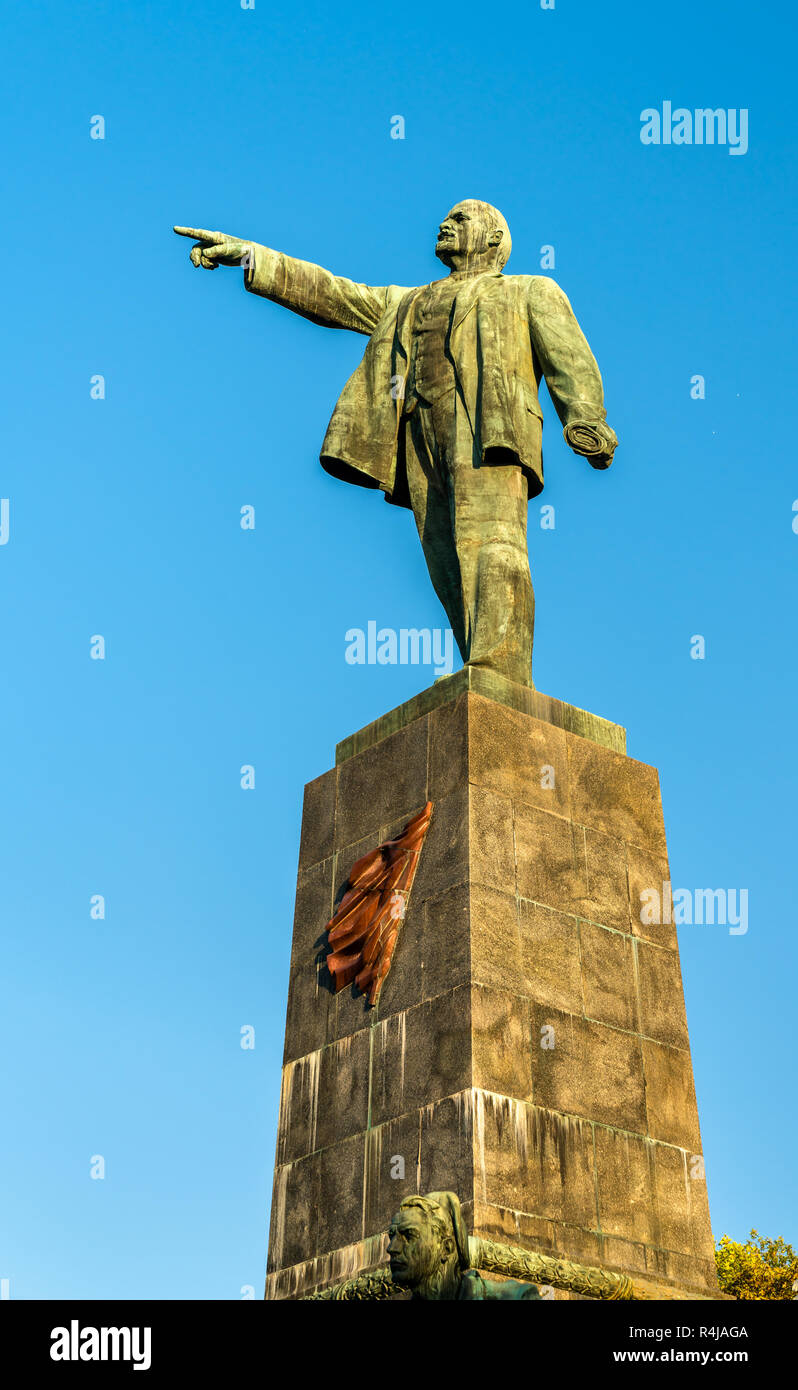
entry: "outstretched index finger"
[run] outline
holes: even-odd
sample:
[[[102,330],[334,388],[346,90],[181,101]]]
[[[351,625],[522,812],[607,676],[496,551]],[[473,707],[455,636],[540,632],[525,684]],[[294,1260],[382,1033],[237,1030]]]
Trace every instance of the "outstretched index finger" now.
[[[176,234],[186,237],[198,242],[203,242],[209,244],[220,243],[226,238],[219,232],[180,226],[175,225],[173,229]]]

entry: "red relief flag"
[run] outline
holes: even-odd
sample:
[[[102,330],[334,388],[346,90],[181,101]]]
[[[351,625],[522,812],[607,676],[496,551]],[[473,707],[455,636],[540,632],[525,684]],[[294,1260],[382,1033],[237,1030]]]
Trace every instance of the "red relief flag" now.
[[[400,836],[384,843],[358,860],[351,869],[344,894],[334,915],[326,926],[330,950],[326,963],[337,993],[353,981],[359,991],[366,994],[370,1005],[375,1005],[388,972],[433,810],[433,802],[428,802],[420,813],[410,820]]]

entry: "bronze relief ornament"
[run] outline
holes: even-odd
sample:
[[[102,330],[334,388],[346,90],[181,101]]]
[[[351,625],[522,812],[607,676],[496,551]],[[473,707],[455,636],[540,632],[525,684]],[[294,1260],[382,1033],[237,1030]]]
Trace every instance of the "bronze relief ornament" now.
[[[377,1005],[382,986],[389,970],[434,806],[428,801],[423,810],[409,821],[402,833],[396,839],[385,842],[359,859],[351,869],[343,896],[334,915],[326,926],[330,950],[326,963],[337,993],[353,981],[357,990],[366,994],[369,1005]]]

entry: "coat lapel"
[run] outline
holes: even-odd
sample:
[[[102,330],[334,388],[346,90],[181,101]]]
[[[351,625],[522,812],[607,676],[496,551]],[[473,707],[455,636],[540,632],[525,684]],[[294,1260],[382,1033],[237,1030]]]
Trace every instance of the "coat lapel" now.
[[[480,290],[486,278],[500,278],[501,272],[485,272],[464,282],[464,286],[458,293],[455,300],[453,317],[450,332],[450,337],[454,334],[471,311],[476,305]]]
[[[473,373],[463,370],[459,350],[459,330],[478,302],[481,290],[485,287],[486,281],[502,277],[500,272],[485,272],[466,282],[456,296],[448,339],[448,348],[452,358],[459,382],[462,399],[473,431],[476,436],[476,412],[477,404],[475,391],[476,383]]]
[[[407,293],[400,301],[397,312],[396,327],[396,336],[400,348],[406,359],[409,360],[413,315],[412,311],[418,296],[426,290],[427,286],[422,286]]]

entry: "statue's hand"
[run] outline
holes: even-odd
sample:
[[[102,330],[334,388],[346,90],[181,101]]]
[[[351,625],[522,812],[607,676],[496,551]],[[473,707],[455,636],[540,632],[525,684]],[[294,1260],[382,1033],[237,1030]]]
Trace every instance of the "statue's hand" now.
[[[585,457],[594,468],[605,469],[611,465],[618,440],[614,430],[603,422],[591,423],[580,421],[572,421],[563,430],[565,441],[573,451]]]
[[[219,232],[180,226],[176,226],[172,229],[179,235],[193,239],[196,243],[190,253],[190,259],[195,267],[214,269],[219,265],[249,267],[252,263],[253,243],[242,241]]]

